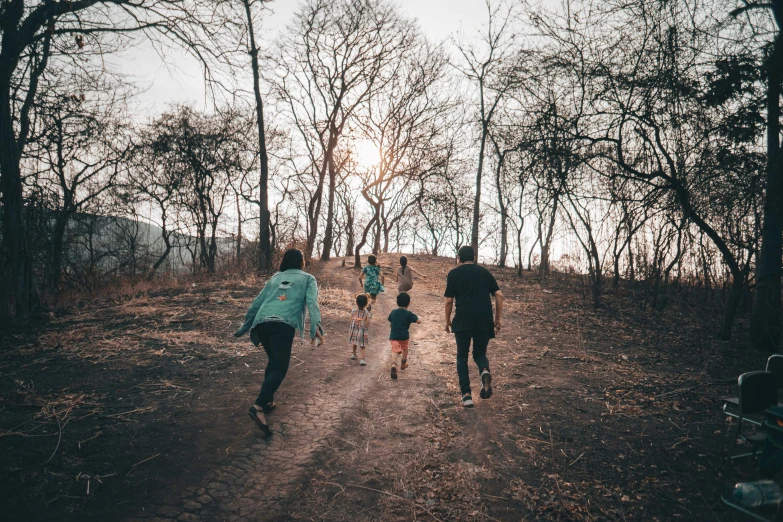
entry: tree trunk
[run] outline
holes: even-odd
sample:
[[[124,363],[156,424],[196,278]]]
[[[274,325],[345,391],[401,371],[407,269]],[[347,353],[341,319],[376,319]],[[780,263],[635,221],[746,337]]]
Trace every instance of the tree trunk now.
[[[548,225],[545,238],[541,245],[541,260],[540,273],[542,278],[548,274],[549,270],[549,256],[554,227],[556,219],[556,216],[559,199],[559,194],[555,193],[553,200],[553,203],[550,220]]]
[[[253,74],[253,84],[257,118],[260,164],[259,195],[259,257],[258,268],[260,272],[267,272],[271,269],[272,257],[270,237],[270,214],[268,206],[268,158],[266,146],[263,107],[263,103],[260,92],[260,79],[258,59],[258,51],[255,40],[253,22],[250,7],[250,0],[243,0],[248,26],[248,32],[250,47],[251,66]],[[239,246],[237,256],[239,260]]]
[[[379,208],[380,204],[376,205],[373,205],[374,209],[374,215],[365,227],[362,234],[361,238],[359,242],[356,246],[354,252],[355,257],[355,261],[354,268],[361,268],[361,264],[360,253],[361,249],[366,245],[369,232],[373,227],[378,219],[378,217],[380,210]]]
[[[49,273],[49,291],[56,300],[60,285],[62,270],[62,258],[65,232],[66,232],[69,217],[69,213],[63,213],[57,216],[51,242],[51,251]]]
[[[481,187],[484,153],[488,131],[486,122],[482,121],[482,130],[476,179],[476,190],[473,209],[473,219],[471,235],[471,245],[474,250],[477,262],[478,260],[479,226],[480,212]]]
[[[781,81],[783,77],[783,32],[779,32],[774,42],[773,51],[767,63],[768,80],[767,85],[767,176],[766,199],[764,205],[764,219],[761,234],[761,245],[756,268],[756,289],[750,331],[752,343],[756,349],[767,353],[778,351],[780,346],[781,262],[783,255],[783,208],[783,166],[780,156],[780,107]]]
[[[349,206],[346,203],[346,228],[347,240],[345,253],[346,257],[352,255],[354,248],[354,243],[355,239],[354,234],[354,218]]]
[[[720,332],[720,338],[726,340],[730,338],[733,323],[737,308],[741,298],[745,280],[744,274],[740,273],[738,274],[732,274],[732,282],[730,294],[726,304],[726,306]]]
[[[169,233],[165,230],[165,224],[162,233],[162,238],[164,242],[165,248],[163,253],[159,257],[153,265],[147,275],[147,280],[152,280],[160,267],[165,261],[169,255],[172,248],[170,240]]]
[[[326,158],[329,176],[329,190],[327,210],[326,226],[324,235],[322,252],[320,260],[327,261],[330,259],[333,241],[334,204],[336,189],[336,166],[334,160],[334,151],[336,147],[338,134],[338,129],[332,124],[330,128],[330,137],[329,144],[327,148],[327,158]]]
[[[52,32],[46,31],[40,55],[32,58],[28,91],[19,115],[19,124],[15,126],[12,114],[12,75],[23,51],[22,40],[29,35],[19,35],[19,23],[25,13],[25,4],[20,1],[8,3],[4,9],[5,15],[0,24],[3,34],[0,51],[0,190],[2,194],[3,216],[3,239],[11,275],[11,283],[15,304],[15,316],[23,321],[32,315],[38,315],[40,302],[35,284],[31,254],[24,221],[23,192],[20,162],[30,126],[29,113],[38,88],[38,81],[48,62]]]
[[[241,260],[242,246],[242,220],[241,211],[239,203],[239,193],[235,194],[236,199],[237,213],[237,218],[238,222],[237,227],[237,233],[236,256],[236,262],[238,266]]]

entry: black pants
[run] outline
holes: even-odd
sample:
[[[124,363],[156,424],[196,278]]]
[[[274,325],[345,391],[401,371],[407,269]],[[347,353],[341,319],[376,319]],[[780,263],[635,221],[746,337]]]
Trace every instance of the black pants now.
[[[472,357],[478,368],[480,375],[483,370],[489,370],[489,362],[486,353],[490,337],[485,333],[473,330],[466,331],[454,332],[457,346],[457,359],[456,363],[461,393],[465,394],[471,391],[467,358],[470,350],[471,339],[473,343]]]
[[[267,322],[258,324],[255,328],[263,347],[268,357],[268,363],[265,370],[264,379],[256,404],[264,405],[274,401],[274,395],[286,376],[290,362],[295,329],[286,323],[280,322]]]

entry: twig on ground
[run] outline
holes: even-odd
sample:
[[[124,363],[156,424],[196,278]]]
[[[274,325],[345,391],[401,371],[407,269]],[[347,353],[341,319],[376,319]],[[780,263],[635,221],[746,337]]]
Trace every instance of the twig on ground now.
[[[586,452],[582,452],[575,460],[570,463],[568,467],[569,467],[573,466],[576,462],[580,460],[585,453]]]
[[[52,414],[57,421],[58,429],[58,438],[56,446],[54,450],[47,460],[43,463],[39,465],[33,467],[28,469],[33,469],[45,466],[47,464],[51,461],[57,452],[59,448],[61,442],[62,436],[62,427],[59,419],[53,409]]]
[[[159,452],[158,454],[143,460],[131,466],[126,475],[131,473],[130,472],[136,467],[161,455],[160,454]]]
[[[425,507],[403,497],[390,492],[355,484],[345,483],[345,486],[361,489],[387,495],[403,501],[409,504],[419,508],[423,510],[429,514],[432,518],[440,522],[444,521],[435,515],[429,510]],[[334,482],[327,482],[325,481],[321,483],[327,484],[334,485],[342,488],[342,485]]]

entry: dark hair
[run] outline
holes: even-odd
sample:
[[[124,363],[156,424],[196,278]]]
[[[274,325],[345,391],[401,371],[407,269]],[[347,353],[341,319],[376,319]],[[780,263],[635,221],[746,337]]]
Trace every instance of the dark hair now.
[[[366,294],[358,294],[356,297],[356,303],[359,308],[363,310],[367,305],[368,303],[368,299]]]
[[[291,269],[295,269],[302,270],[304,266],[304,257],[302,252],[298,249],[289,249],[284,254],[282,258],[279,270],[281,272]]]
[[[368,263],[371,265],[375,265],[377,261],[377,259],[375,255],[369,255],[368,258]]]
[[[474,249],[470,246],[465,245],[459,248],[458,255],[459,261],[462,263],[467,262],[471,262],[475,260],[475,254]]]
[[[399,261],[402,268],[402,272],[404,275],[407,264],[407,257],[405,256],[401,256]]]
[[[409,306],[411,300],[410,295],[405,292],[400,292],[396,298],[397,304],[400,307],[405,307]]]

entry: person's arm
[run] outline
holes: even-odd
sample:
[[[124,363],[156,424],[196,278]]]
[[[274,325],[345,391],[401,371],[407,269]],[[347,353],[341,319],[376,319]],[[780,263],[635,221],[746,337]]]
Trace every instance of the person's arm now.
[[[495,299],[495,330],[500,331],[502,327],[502,321],[503,299],[503,295],[501,291],[497,290],[494,295]]]
[[[411,271],[415,274],[425,279],[428,279],[427,276],[416,270],[411,268]]]
[[[447,276],[446,288],[444,293],[445,301],[445,329],[446,333],[450,333],[451,323],[451,315],[453,307],[455,292],[453,277],[451,271]]]
[[[363,288],[363,280],[365,276],[364,270],[362,268],[362,270],[359,277],[359,283]]]
[[[323,344],[325,338],[321,332],[322,328],[319,328],[321,321],[321,315],[318,300],[318,291],[316,279],[313,277],[308,279],[306,290],[306,304],[310,320],[310,332],[311,344],[317,336]]]
[[[453,297],[447,297],[445,301],[445,329],[446,333],[450,333],[451,321],[451,315],[453,307],[453,303],[454,299]]]
[[[268,292],[272,285],[266,284],[262,290],[252,303],[247,312],[244,321],[242,325],[234,334],[235,337],[240,337],[246,333],[250,328],[261,305],[264,301]]]

